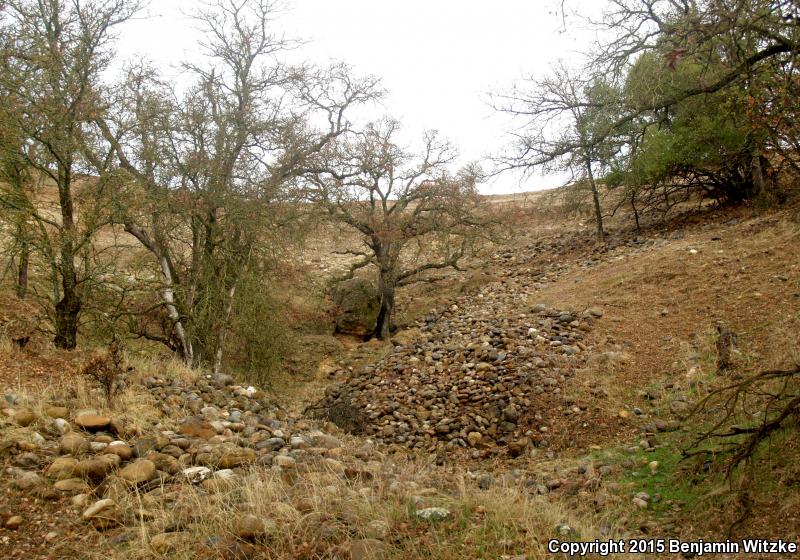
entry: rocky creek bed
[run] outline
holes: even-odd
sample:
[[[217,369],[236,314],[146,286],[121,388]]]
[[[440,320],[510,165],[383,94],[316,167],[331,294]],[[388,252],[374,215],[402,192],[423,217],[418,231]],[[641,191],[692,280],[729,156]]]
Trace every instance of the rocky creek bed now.
[[[596,419],[597,408],[588,397],[601,395],[602,388],[584,390],[581,374],[594,351],[591,334],[605,313],[601,307],[579,310],[558,309],[542,304],[530,304],[537,293],[569,269],[556,262],[535,269],[519,254],[497,253],[491,259],[500,271],[499,278],[438,308],[418,322],[415,336],[404,336],[382,360],[352,373],[343,369],[333,373],[347,378],[327,389],[325,398],[315,409],[347,431],[365,434],[387,443],[433,452],[448,449],[467,449],[475,459],[502,452],[517,457],[537,448],[555,450],[582,444],[575,434],[602,431],[605,421]],[[531,262],[540,247],[532,244],[528,256]]]

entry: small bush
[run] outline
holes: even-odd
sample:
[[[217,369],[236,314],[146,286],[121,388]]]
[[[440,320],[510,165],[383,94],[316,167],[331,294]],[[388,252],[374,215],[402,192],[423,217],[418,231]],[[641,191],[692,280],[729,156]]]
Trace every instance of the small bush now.
[[[285,316],[285,306],[270,290],[264,289],[263,278],[248,274],[242,281],[236,295],[229,334],[226,340],[226,361],[234,371],[240,374],[249,381],[264,386],[269,386],[275,375],[279,372],[290,349],[291,331]]]
[[[113,341],[105,353],[92,356],[80,369],[81,376],[90,378],[100,387],[107,401],[109,408],[113,408],[114,398],[123,391],[126,385],[125,380],[128,369],[123,355],[118,343]]]
[[[366,417],[362,408],[353,405],[349,394],[345,394],[340,397],[326,409],[327,418],[336,425],[347,433],[356,434],[363,433],[366,422]]]

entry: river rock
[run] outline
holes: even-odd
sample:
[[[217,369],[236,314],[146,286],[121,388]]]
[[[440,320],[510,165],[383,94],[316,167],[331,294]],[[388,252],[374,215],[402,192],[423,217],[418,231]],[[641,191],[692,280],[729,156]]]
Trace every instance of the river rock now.
[[[380,307],[380,299],[376,288],[373,283],[368,280],[359,278],[353,278],[339,283],[333,290],[332,298],[334,303],[339,308],[339,313],[336,319],[336,328],[338,332],[358,334],[362,336],[374,328]]]
[[[156,466],[152,461],[145,459],[139,459],[125,467],[119,471],[118,476],[123,480],[130,484],[141,484],[152,480],[156,474]]]
[[[89,441],[77,433],[71,432],[67,432],[60,440],[60,449],[62,454],[77,455],[88,452],[90,448]]]
[[[31,492],[42,486],[44,481],[42,479],[37,473],[12,467],[7,470],[13,478],[11,481],[11,486],[19,490],[27,492]]]
[[[119,518],[116,501],[109,499],[104,499],[96,502],[87,508],[82,515],[82,519],[91,523],[98,529],[106,529],[118,524]]]
[[[94,432],[108,429],[112,421],[111,417],[90,413],[81,413],[75,417],[75,424],[86,431]]]
[[[448,518],[451,514],[450,510],[444,508],[436,507],[432,507],[419,510],[417,510],[416,515],[420,518],[429,521],[440,521]]]
[[[55,419],[63,419],[65,420],[69,418],[69,410],[67,407],[59,406],[50,406],[44,410],[48,417]]]
[[[103,449],[103,454],[114,454],[119,456],[122,461],[126,461],[130,460],[133,456],[133,449],[124,442],[113,442]]]
[[[428,317],[417,322],[418,334],[403,344],[397,344],[377,362],[353,372],[347,379],[327,388],[322,408],[325,419],[332,421],[345,431],[359,433],[387,444],[401,444],[426,452],[449,453],[464,448],[475,448],[479,456],[503,453],[519,454],[525,446],[508,447],[524,438],[531,427],[562,424],[565,420],[580,425],[582,408],[564,400],[564,395],[573,378],[581,372],[592,352],[586,338],[589,322],[577,319],[579,313],[536,306],[528,310],[521,306],[518,288],[523,284],[522,280],[484,285],[476,294],[458,297],[453,305],[436,309]],[[545,440],[541,436],[531,443],[545,447],[575,447],[578,442],[559,433]]]
[[[194,484],[198,484],[210,477],[212,473],[210,468],[203,466],[187,467],[181,471],[181,476],[188,481]]]
[[[262,440],[255,444],[255,448],[260,450],[262,449],[266,451],[277,451],[283,448],[286,444],[285,439],[277,437],[273,437]]]
[[[18,425],[22,427],[26,427],[32,424],[37,420],[37,416],[32,410],[27,408],[23,408],[15,411],[13,416],[14,422]]]
[[[189,417],[180,425],[179,430],[180,433],[189,437],[198,438],[208,440],[215,436],[217,432],[212,425],[201,417]]]
[[[252,463],[256,458],[256,454],[254,450],[248,448],[234,447],[226,447],[222,452],[217,462],[217,466],[222,469],[230,469]]]
[[[253,540],[262,538],[278,530],[274,521],[256,516],[256,515],[249,514],[237,518],[234,524],[234,533],[240,538],[246,540]]]
[[[333,449],[341,447],[341,442],[335,437],[331,435],[319,432],[311,433],[311,439],[313,447],[319,447],[327,449]]]
[[[54,488],[60,492],[72,496],[79,494],[87,494],[91,493],[92,489],[83,479],[77,478],[70,478],[66,479],[60,480],[54,484]]]
[[[59,480],[72,478],[76,475],[77,471],[78,460],[70,457],[59,457],[45,471],[46,476],[50,478]]]
[[[82,460],[77,463],[75,467],[75,475],[97,481],[101,480],[109,474],[120,464],[119,456],[111,454],[112,455],[103,455],[96,457]]]
[[[165,472],[171,475],[179,474],[183,467],[180,461],[173,456],[162,453],[149,453],[146,458],[154,464],[157,470]]]

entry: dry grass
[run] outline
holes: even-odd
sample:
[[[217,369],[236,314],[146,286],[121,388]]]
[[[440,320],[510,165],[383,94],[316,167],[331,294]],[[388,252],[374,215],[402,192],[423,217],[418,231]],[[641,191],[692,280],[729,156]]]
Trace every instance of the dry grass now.
[[[659,242],[650,250],[631,254],[622,253],[590,268],[579,268],[536,296],[536,300],[555,305],[570,301],[575,309],[599,305],[606,309],[601,327],[611,338],[607,348],[624,351],[631,359],[615,368],[613,379],[607,380],[622,403],[648,384],[685,373],[681,359],[682,347],[695,348],[717,320],[722,320],[739,335],[740,344],[762,363],[776,363],[786,359],[784,349],[800,347],[798,304],[800,285],[800,229],[784,212],[764,217],[746,216],[734,225],[719,224],[687,229],[679,240]]]
[[[197,378],[198,372],[187,367],[178,360],[159,360],[154,358],[136,357],[129,360],[134,369],[123,391],[116,395],[110,407],[102,388],[91,379],[71,373],[68,381],[56,383],[38,383],[34,385],[24,382],[14,385],[5,385],[7,391],[14,394],[17,400],[17,405],[31,408],[39,418],[47,418],[46,410],[49,406],[68,404],[71,410],[93,410],[100,414],[107,414],[118,420],[124,425],[144,429],[158,422],[161,418],[160,405],[151,392],[136,382],[146,377],[153,376],[165,379],[179,379],[185,382],[189,382]],[[25,359],[25,352],[2,343],[0,338],[0,361],[16,356]],[[81,356],[85,359],[91,358],[92,354],[88,353]]]
[[[486,491],[479,491],[463,469],[455,468],[443,479],[441,471],[410,462],[398,464],[386,462],[367,466],[375,475],[370,482],[354,482],[320,464],[314,471],[293,473],[253,470],[221,492],[210,493],[190,485],[165,489],[158,498],[132,494],[123,507],[140,519],[129,531],[133,539],[125,545],[99,551],[96,557],[144,559],[157,558],[198,558],[237,557],[229,553],[240,547],[252,547],[272,559],[350,558],[342,553],[344,545],[352,540],[379,537],[387,543],[387,558],[434,558],[443,560],[493,558],[523,554],[529,559],[549,558],[544,547],[549,538],[568,538],[558,533],[557,528],[569,525],[571,537],[591,540],[601,535],[591,516],[580,513],[559,500],[530,495],[522,487],[498,485]],[[237,522],[245,514],[267,521],[267,533],[251,545],[237,538]],[[415,516],[416,507],[444,507],[451,511],[450,518],[437,522],[424,521]],[[174,531],[175,546],[154,550],[152,538],[167,529]],[[619,535],[617,528],[610,527],[611,534]]]
[[[154,377],[169,380],[176,379],[188,383],[195,381],[201,373],[198,371],[189,367],[174,355],[166,358],[154,356],[146,354],[137,354],[127,358],[128,363],[134,368],[133,374],[135,379],[143,379],[149,377]]]

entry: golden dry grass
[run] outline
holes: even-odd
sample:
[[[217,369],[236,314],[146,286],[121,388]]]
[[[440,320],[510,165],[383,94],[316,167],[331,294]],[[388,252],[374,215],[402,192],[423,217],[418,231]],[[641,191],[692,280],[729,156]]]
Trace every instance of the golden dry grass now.
[[[253,515],[267,522],[269,528],[255,546],[271,559],[350,558],[342,553],[342,545],[354,540],[380,536],[387,544],[387,559],[434,558],[443,560],[493,558],[524,554],[529,559],[542,559],[550,557],[545,548],[548,538],[568,538],[558,533],[557,527],[570,526],[573,539],[591,540],[600,537],[599,526],[593,517],[559,500],[529,494],[523,487],[498,485],[486,491],[478,490],[462,468],[454,468],[443,481],[442,471],[412,462],[374,467],[375,480],[365,483],[353,482],[331,470],[321,470],[291,474],[255,469],[221,491],[210,493],[191,485],[168,489],[162,497],[131,495],[123,507],[140,518],[132,532],[134,539],[125,545],[99,551],[98,557],[145,559],[158,558],[214,558],[224,550],[231,550],[244,545],[237,537],[237,523],[244,515]],[[415,513],[417,506],[446,507],[452,515],[444,521],[430,522],[419,519]],[[179,528],[174,546],[161,548],[159,535],[167,527]],[[621,534],[612,522],[605,530],[615,535]]]
[[[749,371],[785,363],[791,350],[800,347],[800,239],[800,226],[791,220],[788,211],[763,216],[745,214],[736,224],[712,224],[708,227],[694,227],[683,231],[679,239],[660,242],[650,249],[639,253],[622,252],[589,268],[578,268],[536,296],[535,300],[558,305],[569,301],[575,308],[604,307],[603,330],[619,347],[630,358],[615,368],[612,377],[604,376],[610,389],[623,399],[649,384],[685,374],[683,355],[690,353],[719,319],[739,334],[739,342],[758,363],[742,364]]]

